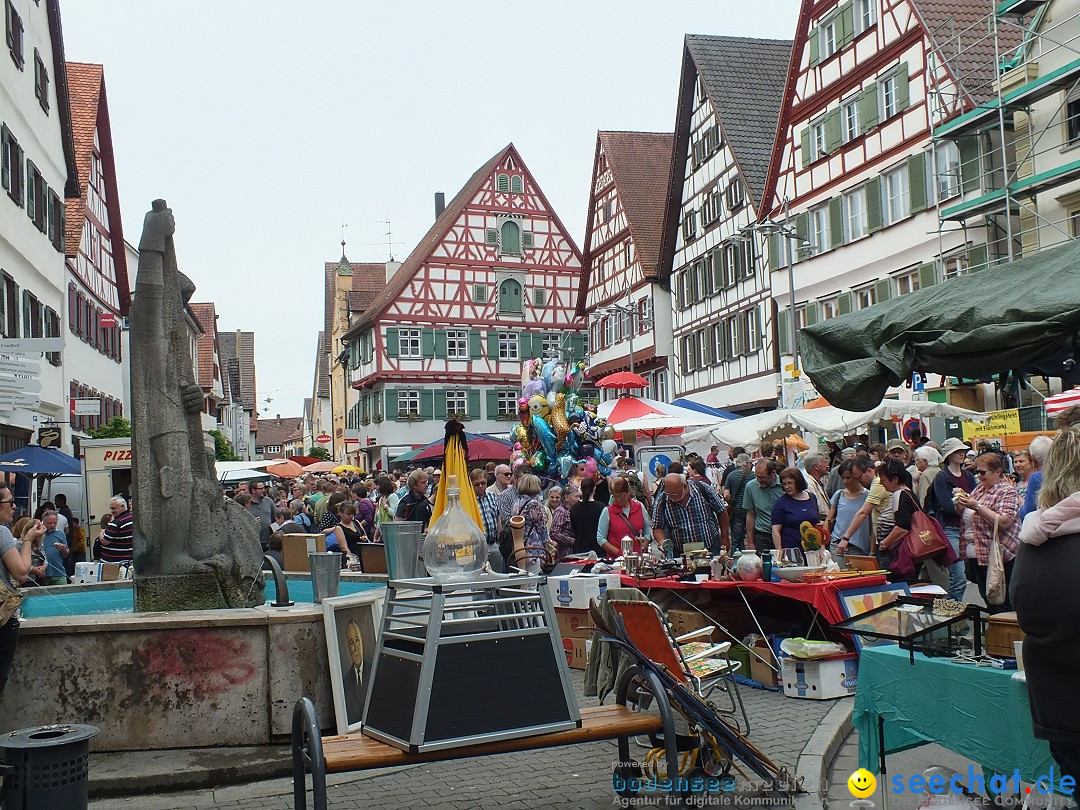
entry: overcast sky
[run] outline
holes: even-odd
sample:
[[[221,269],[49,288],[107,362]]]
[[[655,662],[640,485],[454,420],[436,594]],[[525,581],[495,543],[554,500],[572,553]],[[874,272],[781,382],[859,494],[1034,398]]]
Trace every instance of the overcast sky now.
[[[175,212],[179,266],[199,286],[194,300],[216,302],[220,330],[254,330],[260,414],[298,416],[312,388],[317,333],[323,326],[323,262],[340,258],[341,221],[351,261],[385,261],[389,256],[385,220],[392,222],[393,255],[403,260],[431,224],[436,190],[451,198],[477,167],[512,140],[580,248],[597,129],[672,131],[684,33],[792,38],[798,0],[560,2],[363,2],[359,0],[187,0],[160,4],[141,0],[60,0],[67,59],[104,64],[126,239],[137,245],[143,215],[153,198],[164,197]]]

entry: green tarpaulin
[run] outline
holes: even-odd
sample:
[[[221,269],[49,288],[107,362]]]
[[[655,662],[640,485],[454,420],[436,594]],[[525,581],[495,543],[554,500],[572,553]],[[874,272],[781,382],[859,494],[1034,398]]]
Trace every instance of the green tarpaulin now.
[[[799,333],[799,347],[804,369],[818,390],[834,406],[863,411],[878,405],[889,387],[904,384],[914,370],[970,378],[988,378],[997,373],[1017,369],[1080,383],[1078,332],[1080,328],[1080,243],[1072,243],[1003,265],[964,276],[804,328]]]

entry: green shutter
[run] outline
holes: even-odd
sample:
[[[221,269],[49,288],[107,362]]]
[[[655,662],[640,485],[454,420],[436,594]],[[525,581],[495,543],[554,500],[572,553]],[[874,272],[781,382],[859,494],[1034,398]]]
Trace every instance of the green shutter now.
[[[777,339],[776,347],[780,356],[790,351],[790,312],[789,308],[785,307],[781,309],[778,309],[776,317]]]
[[[980,173],[980,150],[977,136],[972,135],[958,138],[957,143],[959,154],[961,183],[963,192],[975,191],[979,190],[981,184]]]
[[[839,14],[839,18],[840,27],[843,33],[842,42],[842,46],[845,46],[854,40],[855,33],[853,8],[850,2],[841,7]]]
[[[525,360],[533,357],[533,347],[532,334],[524,331],[518,331],[518,351],[520,359]],[[536,349],[542,348],[542,344],[538,339]]]
[[[838,196],[830,200],[829,204],[830,226],[831,247],[835,248],[844,244],[844,223],[842,198]]]
[[[927,206],[926,167],[926,153],[920,152],[909,157],[907,161],[911,212],[923,211]]]
[[[869,233],[873,233],[881,229],[882,223],[882,207],[880,181],[880,177],[874,177],[866,183],[866,199],[868,230]]]
[[[420,411],[421,419],[428,420],[433,419],[434,411],[434,393],[431,389],[420,390]],[[444,401],[444,413],[445,411],[445,399]]]
[[[489,389],[486,391],[487,409],[487,413],[486,414],[488,419],[493,419],[497,418],[499,414],[498,409],[498,393],[497,389]],[[477,397],[479,397],[479,393],[477,391]]]
[[[819,45],[818,47],[819,31],[815,26],[811,31],[808,42],[809,56],[809,63],[811,67],[816,66],[819,61]]]
[[[387,357],[398,357],[399,353],[398,328],[391,327],[386,329],[386,335],[385,352]]]
[[[482,357],[482,349],[481,334],[480,330],[472,329],[469,333],[469,354],[471,359],[478,359]]]
[[[837,314],[841,315],[850,313],[853,309],[853,296],[851,292],[845,292],[837,296]]]
[[[908,66],[906,62],[901,62],[899,66],[897,75],[898,83],[898,107],[901,111],[905,109],[909,106],[909,89]]]
[[[489,330],[487,334],[487,349],[488,359],[492,361],[497,361],[499,357],[499,343],[498,332],[495,330]]]
[[[868,87],[861,93],[859,101],[859,112],[860,126],[863,133],[867,132],[878,124],[879,117],[878,106],[878,87],[876,83]]]
[[[801,249],[807,244],[809,225],[809,216],[808,212],[802,212],[795,217],[795,228],[798,239],[795,248],[795,257],[792,259],[797,261],[802,254]]]
[[[810,147],[810,130],[808,126],[802,130],[801,137],[801,143],[802,165],[805,169],[812,161],[812,155]]]
[[[480,406],[481,394],[480,390],[472,387],[468,392],[468,419],[477,419],[481,418]]]
[[[498,230],[495,228],[486,228],[486,245],[498,245]]]
[[[805,308],[805,322],[808,326],[817,323],[820,319],[820,305],[816,302],[808,302]]]
[[[33,168],[33,163],[28,158],[26,161],[26,210],[29,218],[33,220],[35,217],[36,208],[35,203],[35,184]]]
[[[842,110],[838,107],[826,115],[825,119],[826,149],[831,154],[841,146],[843,139],[842,116]]]
[[[937,275],[937,267],[936,262],[930,262],[919,265],[918,274],[920,289],[928,287],[936,284],[938,280]]]
[[[585,335],[581,333],[577,333],[571,336],[571,349],[573,357],[572,359],[576,361],[584,359],[585,351]]]
[[[395,420],[399,419],[398,404],[398,393],[397,389],[386,389],[386,409],[384,413],[385,418]]]
[[[875,303],[879,303],[890,299],[892,294],[892,288],[891,279],[886,278],[876,282],[874,287],[875,293]]]
[[[32,332],[32,305],[29,291],[24,289],[22,295],[23,323],[23,337],[28,338],[33,337]]]
[[[432,392],[433,413],[426,418],[432,416],[438,420],[444,420],[447,418],[446,395],[446,389],[440,389]],[[423,393],[427,392],[422,392],[421,396],[423,401]]]
[[[434,330],[433,340],[434,338],[434,357],[437,359],[445,359],[447,356],[447,335],[446,330]]]
[[[421,330],[421,356],[425,358],[430,358],[435,356],[435,330],[427,328]]]
[[[984,243],[972,246],[967,250],[968,272],[977,272],[986,269],[988,261],[988,246]]]
[[[782,266],[780,262],[781,257],[780,252],[780,238],[778,234],[771,234],[768,239],[769,261],[768,267],[769,271],[777,269]]]

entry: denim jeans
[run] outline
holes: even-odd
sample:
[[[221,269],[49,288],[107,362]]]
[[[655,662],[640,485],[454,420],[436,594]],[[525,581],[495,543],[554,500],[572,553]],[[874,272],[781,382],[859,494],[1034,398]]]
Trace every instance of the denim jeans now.
[[[746,513],[739,515],[733,512],[730,521],[730,534],[732,550],[744,550],[746,531]]]
[[[949,580],[948,593],[949,598],[956,601],[963,601],[967,585],[967,579],[965,571],[964,552],[960,545],[960,527],[948,526],[943,526],[944,531],[959,559],[955,563],[948,567]]]

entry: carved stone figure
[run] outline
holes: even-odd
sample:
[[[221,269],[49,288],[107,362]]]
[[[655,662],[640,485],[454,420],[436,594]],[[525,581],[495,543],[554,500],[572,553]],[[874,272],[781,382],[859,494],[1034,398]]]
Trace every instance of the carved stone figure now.
[[[173,241],[174,219],[164,200],[155,200],[144,221],[134,300],[130,317],[134,526],[135,606],[139,611],[249,607],[264,603],[258,523],[244,508],[224,496],[215,476],[213,441],[203,431],[200,418],[204,395],[194,379],[184,308],[196,288],[178,269]]]

